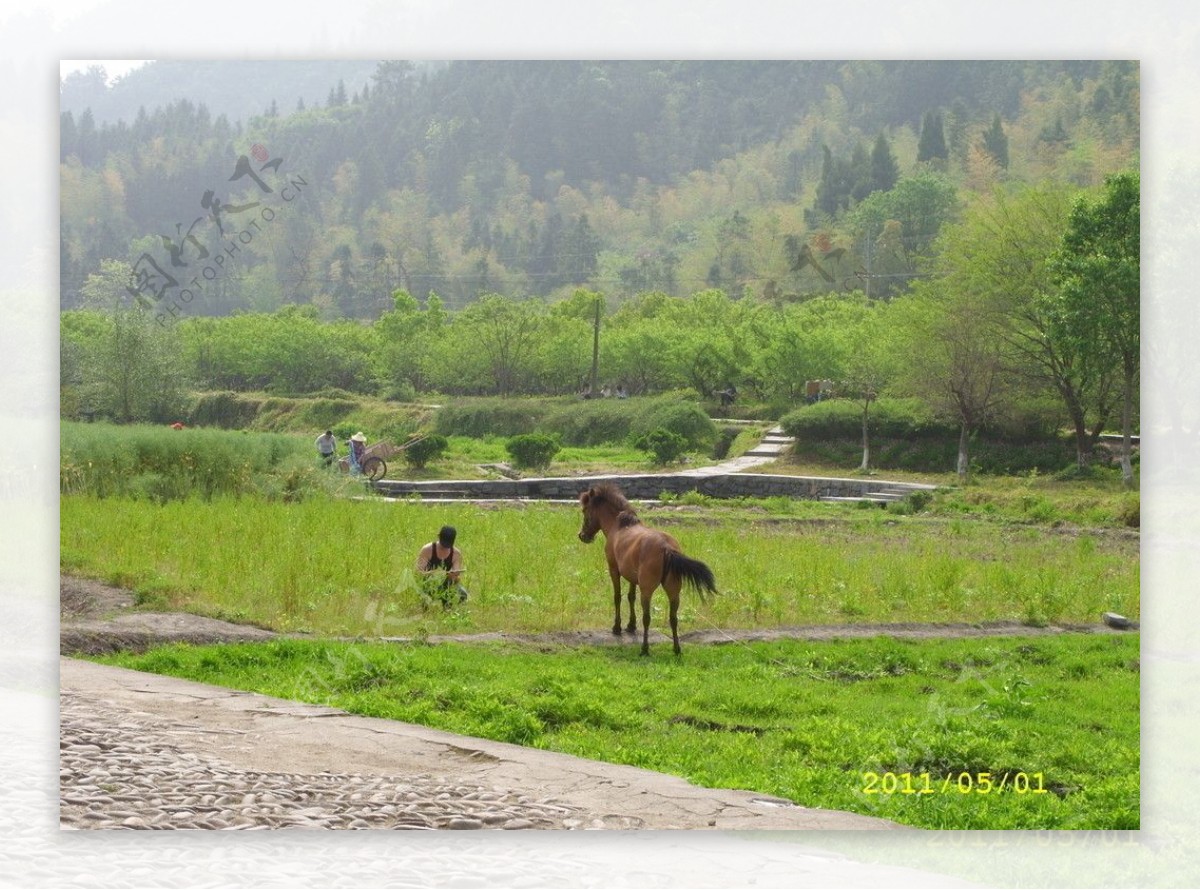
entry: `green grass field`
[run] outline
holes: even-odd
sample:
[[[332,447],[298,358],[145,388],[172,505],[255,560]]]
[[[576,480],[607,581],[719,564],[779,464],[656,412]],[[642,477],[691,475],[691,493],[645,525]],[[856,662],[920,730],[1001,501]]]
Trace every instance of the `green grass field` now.
[[[552,649],[502,645],[358,644],[294,641],[202,647],[170,646],[142,655],[122,655],[103,659],[110,663],[484,737],[675,774],[701,785],[747,789],[787,798],[805,806],[849,810],[929,829],[1136,829],[1139,825],[1139,657],[1137,636],[1071,635],[1036,639],[800,641],[688,647],[682,657],[638,658],[636,647]]]
[[[296,503],[239,497],[166,502],[75,496],[60,500],[62,569],[134,589],[144,605],[182,609],[287,631],[373,636],[499,630],[536,632],[611,627],[611,591],[601,545],[578,542],[579,509],[564,505],[432,505],[312,498]],[[760,508],[646,508],[644,520],[671,530],[687,553],[710,563],[721,592],[706,605],[686,594],[679,616],[682,630],[895,621],[971,622],[1011,619],[1037,624],[1053,622],[1095,623],[1106,610],[1138,617],[1139,571],[1136,539],[1117,535],[1049,532],[1043,528],[959,520],[941,521],[849,509],[830,511],[827,520],[775,518]],[[415,554],[446,522],[458,527],[472,598],[464,608],[447,613],[423,610],[411,577]],[[653,626],[663,628],[664,596],[654,598]]]

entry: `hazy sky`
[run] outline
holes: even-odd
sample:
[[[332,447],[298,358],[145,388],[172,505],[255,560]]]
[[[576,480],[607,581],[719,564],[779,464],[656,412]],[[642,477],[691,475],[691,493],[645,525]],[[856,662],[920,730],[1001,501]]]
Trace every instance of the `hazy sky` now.
[[[60,79],[66,77],[70,74],[79,71],[84,71],[94,65],[102,65],[105,69],[110,82],[115,79],[145,64],[149,60],[60,60]]]

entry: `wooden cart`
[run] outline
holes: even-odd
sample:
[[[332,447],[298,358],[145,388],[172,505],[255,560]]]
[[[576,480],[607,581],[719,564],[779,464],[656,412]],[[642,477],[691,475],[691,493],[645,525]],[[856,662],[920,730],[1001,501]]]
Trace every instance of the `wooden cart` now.
[[[385,477],[388,469],[386,461],[403,451],[416,442],[421,440],[425,436],[415,436],[400,446],[390,442],[382,441],[367,447],[364,452],[361,466],[362,474],[372,481],[376,481]],[[348,457],[343,457],[338,461],[340,469],[344,472],[350,472],[350,462]]]

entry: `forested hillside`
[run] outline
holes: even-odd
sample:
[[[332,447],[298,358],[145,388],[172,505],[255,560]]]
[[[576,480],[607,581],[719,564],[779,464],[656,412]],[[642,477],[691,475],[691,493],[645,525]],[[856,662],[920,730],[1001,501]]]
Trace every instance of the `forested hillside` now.
[[[199,263],[201,250],[215,257],[225,242],[214,209],[251,206],[262,193],[252,176],[233,177],[256,144],[269,154],[278,183],[300,178],[302,195],[259,237],[229,255],[216,276],[186,304],[189,317],[312,303],[323,318],[377,318],[400,287],[423,302],[433,293],[455,310],[487,293],[558,298],[583,285],[618,302],[648,290],[683,296],[709,287],[778,304],[830,291],[864,290],[874,298],[898,293],[913,278],[941,225],[998,183],[1098,185],[1106,174],[1137,165],[1139,85],[1136,62],[704,62],[503,62],[417,66],[383,61],[361,85],[330,82],[320,102],[256,102],[263,110],[243,120],[221,111],[250,80],[213,63],[153,63],[118,82],[97,104],[143,94],[150,103],[116,123],[101,123],[91,110],[64,109],[61,124],[61,306],[78,307],[82,285],[106,260]],[[254,63],[258,90],[271,69],[295,71],[298,63]],[[310,80],[333,63],[311,63]]]
[[[1140,271],[1137,65],[1123,62],[462,62],[436,67],[384,61],[358,91],[334,83],[323,104],[233,121],[210,112],[199,94],[140,112],[131,123],[97,126],[87,113],[62,115],[62,414],[162,421],[183,415],[192,391],[233,390],[298,395],[333,389],[403,401],[420,394],[563,395],[608,387],[637,396],[671,391],[710,402],[732,386],[775,418],[806,402],[813,380],[825,380],[862,415],[863,469],[867,469],[871,406],[883,396],[915,401],[917,413],[960,428],[958,471],[966,475],[970,440],[982,429],[1071,431],[1081,467],[1102,430],[1137,428]],[[1127,438],[1122,475],[1133,481]]]

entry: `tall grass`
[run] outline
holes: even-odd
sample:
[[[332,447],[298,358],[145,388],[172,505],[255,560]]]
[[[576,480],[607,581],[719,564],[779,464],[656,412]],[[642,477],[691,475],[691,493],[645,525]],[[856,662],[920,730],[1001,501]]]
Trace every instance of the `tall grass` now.
[[[60,492],[64,495],[84,494],[99,497],[130,497],[162,502],[196,497],[210,499],[223,496],[255,494],[296,499],[326,488],[336,477],[319,469],[313,444],[309,437],[216,430],[64,422],[61,429]]]
[[[163,503],[85,495],[61,499],[61,557],[63,569],[130,587],[159,603],[286,630],[378,636],[452,631],[551,631],[612,626],[612,594],[601,546],[578,543],[579,510],[564,505],[430,505],[314,498],[298,503],[227,497]],[[856,622],[1021,620],[1032,624],[1096,621],[1105,610],[1139,615],[1137,542],[1119,536],[1052,534],[1043,529],[959,521],[934,523],[872,511],[846,511],[844,521],[772,520],[757,510],[724,507],[684,517],[671,508],[642,510],[645,521],[670,529],[687,553],[711,564],[721,593],[706,605],[685,595],[680,614],[681,630]],[[424,612],[412,586],[411,566],[418,549],[445,523],[458,526],[472,598],[464,608]],[[655,596],[652,625],[663,629],[665,598]]]

